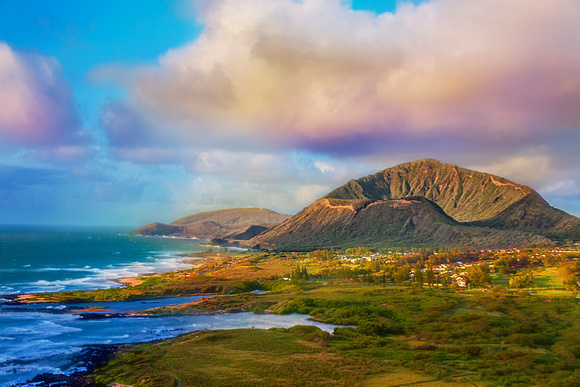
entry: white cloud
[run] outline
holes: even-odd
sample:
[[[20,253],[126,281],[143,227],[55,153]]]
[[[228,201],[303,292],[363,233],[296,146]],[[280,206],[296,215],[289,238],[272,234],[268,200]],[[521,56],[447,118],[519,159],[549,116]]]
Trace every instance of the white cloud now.
[[[316,200],[320,198],[331,191],[335,187],[331,187],[322,185],[305,185],[300,187],[295,191],[294,196],[297,203],[301,203],[305,206],[310,204]]]
[[[546,149],[540,148],[534,148],[515,154],[509,154],[496,157],[485,164],[472,166],[473,169],[494,174],[511,179],[516,183],[529,185],[533,188],[537,188],[542,186],[547,182],[553,181],[559,177],[559,173],[553,164],[553,159]]]
[[[352,140],[352,136],[404,136],[445,135],[484,141],[503,141],[544,135],[577,127],[580,123],[577,107],[580,101],[580,43],[576,38],[580,33],[580,3],[574,0],[472,0],[436,0],[416,6],[403,3],[395,13],[378,15],[352,11],[337,0],[217,0],[204,3],[200,17],[206,28],[200,37],[190,44],[170,50],[160,58],[158,66],[137,68],[132,76],[124,77],[131,101],[143,116],[152,122],[164,121],[163,130],[189,141],[238,141],[297,146],[337,139]],[[115,74],[115,68],[102,71]]]
[[[580,186],[577,181],[567,179],[558,181],[542,189],[540,193],[556,197],[573,197],[580,198]]]
[[[314,165],[317,168],[323,173],[328,172],[333,172],[336,170],[332,165],[327,162],[317,160]]]
[[[171,163],[183,165],[188,171],[205,179],[188,198],[202,202],[205,210],[226,206],[277,206],[283,200],[285,208],[297,208],[329,187],[333,188],[347,181],[405,161],[427,157],[497,174],[548,193],[562,181],[580,182],[573,160],[580,124],[580,2],[573,0],[432,0],[417,6],[402,2],[395,13],[376,14],[352,11],[340,0],[215,0],[198,2],[200,22],[206,24],[202,35],[193,42],[167,51],[155,66],[101,67],[91,74],[98,80],[112,80],[126,87],[128,97],[105,106],[101,122],[116,156],[139,163]],[[301,160],[300,152],[310,155]]]

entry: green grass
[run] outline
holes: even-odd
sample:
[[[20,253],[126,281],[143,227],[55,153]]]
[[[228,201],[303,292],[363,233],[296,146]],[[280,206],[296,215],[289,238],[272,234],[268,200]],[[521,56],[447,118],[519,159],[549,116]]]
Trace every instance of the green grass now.
[[[153,346],[143,345],[125,352],[107,366],[96,372],[96,379],[101,382],[108,383],[112,381],[136,386],[148,386],[169,385],[180,380],[183,386],[264,386],[269,385],[294,386],[315,384],[320,385],[353,385],[361,383],[365,376],[387,371],[387,366],[359,356],[344,356],[327,347],[324,339],[328,334],[312,327],[303,328],[297,327],[289,330],[281,329],[259,330],[250,329],[225,331],[199,332]]]
[[[562,282],[559,276],[557,269],[552,267],[539,270],[534,272],[534,276],[532,284],[534,288],[541,288],[553,290],[563,289],[564,287]]]
[[[508,287],[509,285],[509,281],[510,277],[509,276],[505,276],[499,273],[493,273],[491,274],[492,280],[494,285],[500,285]]]
[[[191,383],[205,385],[236,385],[243,379],[247,385],[302,385],[314,380],[316,384],[334,385],[345,379],[352,384],[367,380],[386,380],[384,365],[402,368],[427,379],[455,383],[462,381],[479,384],[504,385],[554,384],[569,385],[580,368],[580,340],[576,334],[580,326],[580,307],[575,299],[563,297],[534,297],[523,291],[512,294],[493,293],[456,293],[439,289],[371,286],[360,284],[337,284],[325,285],[299,281],[294,283],[282,282],[280,289],[262,294],[241,294],[210,299],[177,312],[190,313],[221,310],[269,310],[276,313],[309,313],[315,320],[353,326],[336,329],[333,336],[306,330],[242,330],[227,332],[202,332],[198,338],[181,339],[191,344],[167,344],[163,361],[142,359],[136,362],[141,368],[135,372],[125,361],[105,371],[111,378],[129,372],[135,377],[142,374],[163,378],[169,373]],[[337,368],[336,376],[328,376],[331,368]],[[367,369],[361,365],[368,363],[378,367]],[[190,352],[180,349],[196,344]],[[152,358],[162,351],[146,355]],[[132,384],[136,380],[116,379],[123,380]],[[204,354],[199,360],[196,353]]]
[[[545,296],[568,296],[572,295],[564,290],[564,287],[556,268],[553,267],[549,268],[541,268],[533,271],[533,280],[531,286],[532,291]],[[505,276],[498,273],[492,273],[491,275],[494,285],[501,285],[509,287],[510,276]],[[525,289],[529,291],[529,287]]]
[[[285,253],[265,253],[242,259],[232,266],[230,261],[211,260],[201,272],[189,271],[161,274],[142,278],[142,284],[126,288],[82,293],[63,293],[54,297],[152,297],[170,294],[188,294],[207,291],[227,293],[231,296],[209,298],[191,305],[145,311],[144,314],[190,314],[252,311],[259,312],[308,314],[315,320],[349,327],[337,328],[332,336],[312,328],[296,328],[288,330],[248,330],[201,332],[157,344],[124,348],[122,356],[97,372],[100,381],[143,386],[202,385],[359,385],[363,383],[393,385],[416,383],[422,385],[466,382],[478,385],[576,385],[580,377],[580,306],[573,293],[564,292],[555,267],[534,271],[533,292],[528,289],[504,291],[500,289],[456,292],[446,288],[432,288],[416,286],[370,285],[362,281],[362,276],[339,280],[328,276],[338,273],[336,262],[304,260],[304,255]],[[312,280],[281,280],[299,264],[306,266]],[[494,284],[509,285],[509,277],[493,274]],[[248,293],[253,289],[270,290],[262,294]],[[367,266],[342,265],[353,270]]]

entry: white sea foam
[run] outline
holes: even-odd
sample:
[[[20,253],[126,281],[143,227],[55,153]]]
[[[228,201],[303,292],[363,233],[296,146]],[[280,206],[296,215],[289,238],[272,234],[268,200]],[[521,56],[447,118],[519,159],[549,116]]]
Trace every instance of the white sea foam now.
[[[73,327],[57,324],[51,321],[42,321],[39,326],[39,328],[43,333],[45,335],[59,335],[64,333],[77,332],[83,331],[79,328]]]
[[[299,324],[314,324],[330,332],[334,326],[311,322],[306,315],[257,315],[250,313],[201,316],[171,316],[155,318],[123,318],[122,323],[117,319],[84,320],[71,314],[55,315],[33,312],[5,312],[13,320],[11,335],[0,331],[0,337],[17,338],[13,340],[0,340],[0,368],[7,367],[17,373],[11,377],[0,377],[0,384],[13,384],[15,379],[25,376],[27,381],[36,374],[44,372],[62,372],[62,367],[70,361],[74,355],[82,351],[84,345],[99,344],[113,344],[143,342],[172,337],[184,332],[202,329],[218,329],[287,327]],[[25,366],[16,365],[10,363],[34,362],[38,370]],[[52,367],[53,371],[44,370],[44,365]],[[85,364],[77,363],[74,367],[83,367]],[[32,331],[43,332],[33,336]],[[14,325],[19,325],[19,329],[14,329]],[[66,372],[73,372],[67,368]],[[133,304],[140,305],[139,301]],[[17,318],[21,319],[19,324]]]
[[[82,267],[67,267],[63,268],[53,267],[46,267],[33,270],[36,272],[59,272],[64,273],[68,272],[75,273],[86,273],[89,275],[76,278],[61,279],[50,281],[45,279],[33,281],[28,283],[19,283],[14,284],[28,293],[41,292],[52,292],[81,289],[88,290],[100,288],[108,288],[121,286],[116,280],[123,278],[128,278],[150,273],[160,272],[164,272],[187,269],[193,266],[184,262],[182,257],[176,257],[173,255],[164,255],[163,258],[159,258],[151,262],[134,262],[126,264],[115,265],[109,265],[101,269],[88,266]],[[2,289],[2,293],[9,294],[13,292],[13,288],[9,289]]]

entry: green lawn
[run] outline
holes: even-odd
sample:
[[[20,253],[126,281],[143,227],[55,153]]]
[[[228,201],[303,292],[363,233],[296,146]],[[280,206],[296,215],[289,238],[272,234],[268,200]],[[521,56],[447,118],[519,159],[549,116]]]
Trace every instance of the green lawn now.
[[[558,274],[557,268],[552,267],[550,268],[541,268],[533,271],[532,290],[561,290],[565,288]],[[492,273],[491,275],[494,285],[501,285],[509,287],[510,276],[505,276],[498,273]]]

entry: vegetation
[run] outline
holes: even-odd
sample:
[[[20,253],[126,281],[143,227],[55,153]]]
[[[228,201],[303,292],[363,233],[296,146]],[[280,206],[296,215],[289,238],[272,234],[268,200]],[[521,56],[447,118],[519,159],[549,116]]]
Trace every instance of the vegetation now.
[[[347,249],[362,246],[372,246],[380,248],[396,246],[408,246],[429,247],[440,246],[451,247],[455,246],[482,247],[526,246],[531,243],[542,244],[551,243],[549,239],[536,235],[519,231],[469,226],[459,223],[444,213],[438,205],[422,197],[409,197],[404,199],[382,201],[326,198],[318,200],[287,221],[253,238],[251,242],[281,250],[306,251],[322,247]]]
[[[353,385],[362,381],[366,375],[387,371],[386,364],[376,362],[366,356],[348,356],[329,349],[326,342],[331,335],[314,327],[306,326],[298,326],[288,329],[215,331],[191,334],[157,345],[146,345],[124,352],[108,366],[99,371],[96,380],[106,383],[110,380],[137,386],[172,386],[180,382],[184,386],[227,386],[238,385],[251,386],[282,385],[286,386],[315,384],[326,385]]]
[[[157,344],[123,348],[117,359],[94,374],[99,381],[147,386],[174,385],[181,379],[183,385],[389,385],[409,383],[456,385],[464,382],[477,385],[526,385],[571,386],[580,384],[580,306],[577,298],[578,284],[567,287],[580,269],[578,252],[536,249],[503,251],[421,250],[377,253],[369,249],[347,251],[315,251],[311,253],[265,253],[230,262],[215,262],[196,271],[200,276],[237,281],[240,291],[229,297],[206,298],[194,304],[143,311],[143,315],[216,313],[244,311],[309,314],[314,320],[340,325],[332,336],[313,327],[295,327],[288,330],[251,330],[200,332]],[[523,290],[508,285],[515,277],[530,281]],[[254,288],[268,289],[267,293],[249,293]],[[140,286],[158,286],[144,282]],[[447,264],[447,271],[438,270]]]

